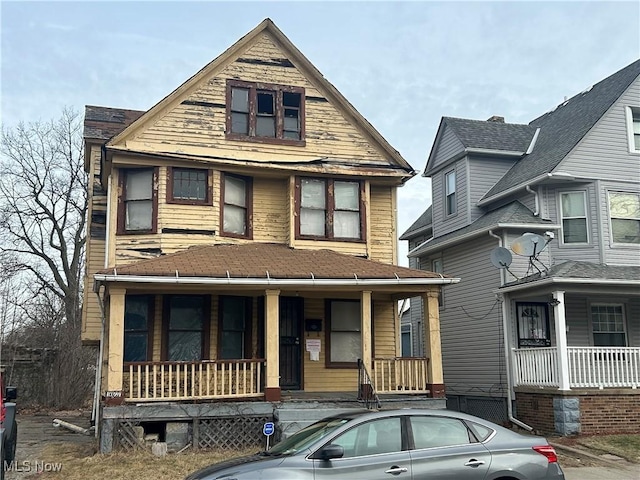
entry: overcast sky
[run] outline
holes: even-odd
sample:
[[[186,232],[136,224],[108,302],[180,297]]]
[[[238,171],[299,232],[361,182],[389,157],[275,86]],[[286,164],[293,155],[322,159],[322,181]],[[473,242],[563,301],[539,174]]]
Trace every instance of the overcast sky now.
[[[11,126],[20,121],[56,119],[66,105],[82,111],[86,104],[147,110],[268,16],[308,58],[418,171],[422,172],[442,115],[484,120],[496,114],[513,123],[526,123],[640,57],[640,2],[276,2],[82,2],[0,2],[2,52],[1,91],[2,124]],[[418,174],[399,191],[399,234],[406,230],[431,203],[430,182]],[[406,242],[401,242],[400,263],[406,264]]]

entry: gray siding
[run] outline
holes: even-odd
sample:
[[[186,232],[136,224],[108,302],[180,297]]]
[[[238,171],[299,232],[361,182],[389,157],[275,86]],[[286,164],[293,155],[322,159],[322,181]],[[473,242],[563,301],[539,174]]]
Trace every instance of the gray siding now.
[[[560,164],[556,170],[570,173],[577,176],[607,180],[640,183],[640,155],[630,153],[628,146],[628,133],[626,115],[626,106],[640,106],[640,78],[637,78],[620,98],[596,124],[577,146]]]
[[[471,244],[452,248],[446,251],[443,257],[443,266],[445,273],[461,278],[461,283],[449,286],[444,291],[444,307],[440,312],[444,377],[447,390],[450,395],[494,395],[502,390],[505,379],[501,308],[493,292],[500,284],[500,273],[490,262],[489,253],[497,244],[496,240],[490,237],[478,239]]]
[[[433,235],[436,237],[446,234],[468,225],[469,216],[468,211],[468,203],[466,158],[458,161],[452,166],[437,173],[432,179],[433,224]],[[453,169],[456,171],[456,189],[457,213],[450,216],[445,216],[445,189],[444,187],[445,175]]]
[[[473,222],[483,214],[483,210],[476,206],[477,203],[496,182],[512,167],[514,162],[511,160],[505,160],[469,157],[468,165],[469,173],[470,192],[469,196],[470,204],[470,221]]]
[[[448,127],[444,126],[441,137],[433,156],[433,164],[429,166],[431,170],[438,167],[454,156],[460,153],[464,150],[464,146],[453,132]]]

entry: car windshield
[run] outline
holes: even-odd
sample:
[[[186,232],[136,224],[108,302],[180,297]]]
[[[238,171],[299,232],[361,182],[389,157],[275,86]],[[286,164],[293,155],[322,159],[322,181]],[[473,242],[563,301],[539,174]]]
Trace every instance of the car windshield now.
[[[305,449],[318,440],[328,435],[350,420],[347,418],[333,418],[317,422],[299,431],[290,437],[277,444],[266,453],[270,455],[290,455]]]

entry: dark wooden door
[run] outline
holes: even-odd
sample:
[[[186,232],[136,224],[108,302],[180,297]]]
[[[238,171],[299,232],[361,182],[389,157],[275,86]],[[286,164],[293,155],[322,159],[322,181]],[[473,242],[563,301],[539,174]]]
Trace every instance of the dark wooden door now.
[[[301,389],[302,368],[302,350],[303,334],[302,329],[304,310],[304,306],[303,299],[298,297],[280,297],[279,308],[279,330],[280,342],[279,353],[280,387],[284,390],[297,390]]]

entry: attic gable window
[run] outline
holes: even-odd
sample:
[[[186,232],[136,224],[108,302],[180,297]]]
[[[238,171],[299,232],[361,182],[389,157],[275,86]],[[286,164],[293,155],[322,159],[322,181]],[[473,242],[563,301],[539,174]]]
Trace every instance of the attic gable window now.
[[[455,169],[445,174],[445,200],[446,216],[453,215],[457,212],[456,185],[456,176]]]
[[[304,88],[262,83],[254,83],[235,80],[227,80],[227,119],[226,132],[227,138],[235,140],[244,140],[267,143],[278,143],[304,146]]]

